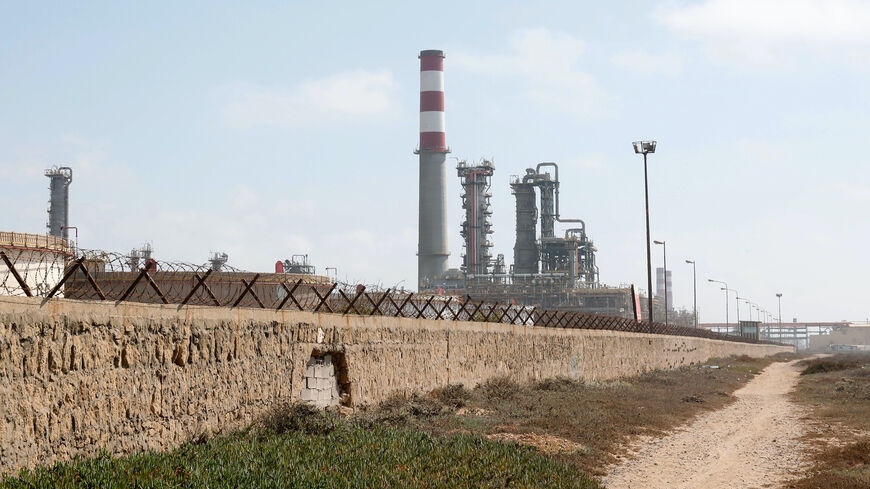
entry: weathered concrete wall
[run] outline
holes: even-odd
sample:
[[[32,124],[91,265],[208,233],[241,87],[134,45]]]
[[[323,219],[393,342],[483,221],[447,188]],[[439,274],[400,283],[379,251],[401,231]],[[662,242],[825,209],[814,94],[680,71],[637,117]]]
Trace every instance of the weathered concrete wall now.
[[[332,353],[338,384],[354,404],[375,402],[399,390],[429,390],[452,382],[472,386],[495,375],[512,375],[521,380],[559,376],[595,380],[634,375],[655,368],[671,368],[731,354],[769,355],[789,348],[690,338],[604,331],[551,329],[478,323],[347,316],[262,310],[127,304],[54,300],[41,307],[39,299],[1,297],[0,302],[0,472],[67,459],[76,454],[92,454],[103,448],[115,453],[173,447],[200,433],[243,426],[276,402],[301,399],[311,356]]]

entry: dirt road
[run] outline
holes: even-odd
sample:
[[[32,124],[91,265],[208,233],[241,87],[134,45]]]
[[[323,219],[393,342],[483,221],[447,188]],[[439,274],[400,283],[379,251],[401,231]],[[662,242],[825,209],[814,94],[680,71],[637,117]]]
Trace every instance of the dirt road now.
[[[800,416],[800,408],[789,401],[787,394],[797,383],[799,371],[792,363],[773,363],[734,395],[739,399],[728,407],[701,416],[685,427],[665,437],[646,441],[639,445],[634,456],[613,467],[604,481],[608,489],[698,488],[702,489],[771,487],[799,473],[805,464],[798,438],[805,432]]]

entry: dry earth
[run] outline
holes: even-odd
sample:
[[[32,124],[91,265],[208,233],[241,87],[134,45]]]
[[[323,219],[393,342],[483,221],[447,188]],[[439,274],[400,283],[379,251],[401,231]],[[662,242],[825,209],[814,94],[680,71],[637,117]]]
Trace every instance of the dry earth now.
[[[662,438],[642,441],[635,446],[631,457],[612,467],[604,482],[609,489],[636,488],[700,488],[709,489],[774,487],[803,471],[808,466],[800,438],[805,433],[801,408],[790,401],[788,395],[798,381],[799,371],[794,362],[773,363],[748,384],[734,393],[738,400],[722,409],[701,416],[685,427]]]

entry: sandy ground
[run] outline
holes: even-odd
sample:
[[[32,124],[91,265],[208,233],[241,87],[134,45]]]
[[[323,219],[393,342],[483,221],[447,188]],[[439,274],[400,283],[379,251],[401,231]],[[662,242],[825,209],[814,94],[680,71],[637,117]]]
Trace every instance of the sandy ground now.
[[[608,475],[603,481],[608,489],[635,488],[695,488],[704,489],[727,488],[754,488],[771,487],[796,476],[807,466],[799,438],[805,431],[799,407],[789,401],[787,394],[798,382],[799,369],[791,362],[772,364],[744,387],[735,392],[738,401],[722,409],[701,416],[688,425],[665,437],[641,441],[634,449],[634,455],[611,468]]]

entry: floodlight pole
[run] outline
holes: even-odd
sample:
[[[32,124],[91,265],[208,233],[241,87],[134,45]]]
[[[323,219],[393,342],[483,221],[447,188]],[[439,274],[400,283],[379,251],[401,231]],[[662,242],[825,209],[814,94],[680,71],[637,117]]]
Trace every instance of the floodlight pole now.
[[[651,246],[648,189],[648,173],[647,154],[650,152],[655,152],[656,141],[637,141],[633,143],[635,153],[642,153],[644,161],[644,182],[645,204],[646,232],[647,268],[648,282],[648,299],[649,321],[650,325],[654,322],[653,302],[653,296],[651,266]]]
[[[687,264],[691,264],[693,267],[693,305],[694,325],[697,330],[698,327],[697,304],[696,269],[696,264],[694,260],[685,260]],[[726,301],[727,304],[727,298]]]
[[[781,293],[776,293],[776,296],[778,300],[778,329],[779,329],[778,333],[778,338],[780,343],[781,343],[782,335],[782,331],[781,308],[781,298],[783,294]]]
[[[708,282],[722,284],[724,287],[720,289],[725,291],[726,307],[725,313],[726,315],[726,334],[730,325],[729,320],[729,297],[728,293],[730,289],[728,287],[727,283],[723,281],[716,280],[708,278]],[[739,311],[738,316],[739,318]]]

